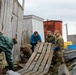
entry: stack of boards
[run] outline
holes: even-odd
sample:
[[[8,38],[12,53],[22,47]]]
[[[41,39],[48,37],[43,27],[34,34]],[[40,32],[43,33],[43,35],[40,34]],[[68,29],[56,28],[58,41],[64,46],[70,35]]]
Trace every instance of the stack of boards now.
[[[51,43],[46,43],[40,42],[42,43],[38,43],[36,46],[35,50],[28,61],[25,65],[23,69],[19,70],[18,73],[20,73],[22,75],[44,75],[48,73],[52,60],[53,54],[52,46]]]

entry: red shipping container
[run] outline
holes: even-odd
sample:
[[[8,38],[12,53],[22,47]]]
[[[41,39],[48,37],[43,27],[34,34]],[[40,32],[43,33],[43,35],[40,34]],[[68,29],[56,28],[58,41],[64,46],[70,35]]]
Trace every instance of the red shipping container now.
[[[46,38],[47,32],[47,31],[51,31],[53,34],[55,30],[59,30],[62,35],[62,21],[58,20],[50,20],[48,21],[44,21],[44,33]]]

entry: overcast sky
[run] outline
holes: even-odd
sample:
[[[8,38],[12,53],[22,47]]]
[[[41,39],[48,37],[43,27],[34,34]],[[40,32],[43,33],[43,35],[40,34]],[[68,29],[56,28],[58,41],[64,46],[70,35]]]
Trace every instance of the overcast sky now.
[[[47,19],[52,20],[61,20],[64,22],[62,23],[74,22],[75,24],[76,18],[76,0],[25,0],[25,7],[24,14],[27,15],[33,14],[42,18],[44,18],[45,21]]]

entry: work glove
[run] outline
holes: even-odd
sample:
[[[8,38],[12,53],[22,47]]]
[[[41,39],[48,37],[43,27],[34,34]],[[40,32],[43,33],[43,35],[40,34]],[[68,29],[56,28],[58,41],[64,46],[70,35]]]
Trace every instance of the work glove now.
[[[53,49],[55,52],[57,49],[56,45]]]

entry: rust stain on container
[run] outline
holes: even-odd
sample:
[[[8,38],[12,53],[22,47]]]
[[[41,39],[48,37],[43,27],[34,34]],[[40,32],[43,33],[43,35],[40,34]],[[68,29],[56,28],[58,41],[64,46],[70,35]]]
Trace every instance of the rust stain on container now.
[[[52,31],[53,34],[55,30],[59,30],[62,35],[62,21],[58,20],[50,20],[48,21],[44,21],[44,33],[46,38],[47,32],[48,30]]]

